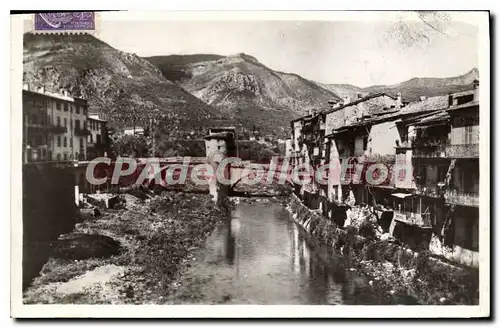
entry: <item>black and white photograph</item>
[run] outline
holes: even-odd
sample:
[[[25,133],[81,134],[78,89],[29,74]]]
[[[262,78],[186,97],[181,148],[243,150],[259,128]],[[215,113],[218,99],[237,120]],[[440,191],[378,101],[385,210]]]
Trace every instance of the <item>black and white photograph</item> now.
[[[63,11],[11,15],[11,120],[12,156],[11,215],[12,235],[11,316],[16,317],[338,317],[484,317],[490,314],[490,106],[489,11],[201,12],[80,12]]]

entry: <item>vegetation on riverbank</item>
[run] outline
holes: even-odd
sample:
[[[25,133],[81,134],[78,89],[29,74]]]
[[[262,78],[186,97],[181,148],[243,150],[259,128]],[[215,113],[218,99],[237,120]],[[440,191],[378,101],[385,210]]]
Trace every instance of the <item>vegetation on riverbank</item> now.
[[[165,192],[144,200],[128,194],[121,195],[125,205],[120,209],[101,209],[99,216],[85,215],[70,234],[65,235],[52,247],[52,254],[42,269],[40,274],[24,292],[24,303],[119,304],[162,304],[169,292],[170,284],[183,266],[189,265],[190,254],[201,245],[224,215],[212,202],[209,195]],[[109,238],[116,242],[116,249],[107,256],[102,254],[102,249],[109,249]]]

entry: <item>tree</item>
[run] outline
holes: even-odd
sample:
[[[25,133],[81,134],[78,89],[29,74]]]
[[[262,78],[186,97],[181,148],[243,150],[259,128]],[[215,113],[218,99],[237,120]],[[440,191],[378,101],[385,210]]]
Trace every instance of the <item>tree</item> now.
[[[113,154],[117,156],[147,157],[148,153],[148,142],[144,136],[136,135],[123,135],[116,138],[113,143],[111,147]]]
[[[437,11],[413,11],[409,12],[400,13],[399,17],[389,29],[387,33],[388,38],[393,39],[405,46],[410,47],[423,42],[427,43],[430,42],[431,38],[437,35],[446,36],[450,20],[449,14],[447,12]]]

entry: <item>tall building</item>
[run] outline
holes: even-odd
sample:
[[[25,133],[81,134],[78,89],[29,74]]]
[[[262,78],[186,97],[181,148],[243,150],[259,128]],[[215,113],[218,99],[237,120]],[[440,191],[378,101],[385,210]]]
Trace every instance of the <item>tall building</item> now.
[[[317,178],[317,167],[328,163],[327,184],[318,184],[314,178],[307,185],[295,184],[295,193],[310,209],[320,209],[324,215],[336,221],[339,212],[346,204],[350,206],[369,206],[389,223],[380,226],[393,237],[411,248],[419,251],[427,249],[454,261],[471,266],[479,265],[479,82],[475,80],[474,89],[445,96],[423,97],[413,103],[403,102],[400,95],[394,98],[385,94],[376,94],[345,103],[331,102],[332,109],[291,121],[291,155],[295,166],[304,164],[312,168]]]
[[[91,160],[93,158],[105,156],[106,154],[108,142],[107,121],[105,118],[98,114],[90,113],[87,119],[87,127],[89,131],[87,142],[87,159]]]
[[[33,89],[26,83],[23,87],[23,162],[54,161],[86,160],[87,146],[87,137],[89,133],[87,126],[87,117],[88,105],[85,99],[73,97],[64,89],[59,93],[48,92],[42,88]]]

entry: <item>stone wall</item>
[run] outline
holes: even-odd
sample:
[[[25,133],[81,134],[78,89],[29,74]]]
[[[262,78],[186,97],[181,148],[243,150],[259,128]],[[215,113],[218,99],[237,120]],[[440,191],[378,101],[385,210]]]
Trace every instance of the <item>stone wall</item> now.
[[[479,295],[478,269],[455,266],[442,259],[433,256],[428,252],[418,253],[392,242],[375,240],[360,236],[355,228],[350,227],[344,228],[339,226],[316,211],[312,211],[304,205],[296,195],[292,194],[288,208],[295,222],[306,230],[317,247],[329,250],[333,249],[342,252],[347,261],[350,261],[352,266],[371,276],[376,280],[390,288],[413,297],[423,304],[478,304]]]
[[[70,232],[74,227],[78,213],[74,198],[74,188],[75,178],[71,167],[58,167],[51,163],[44,164],[23,164],[23,202],[22,206],[23,210],[23,285],[26,286],[39,271],[41,267],[47,259],[50,242],[56,240],[60,234]]]

